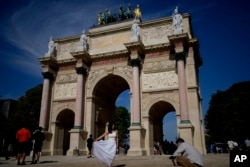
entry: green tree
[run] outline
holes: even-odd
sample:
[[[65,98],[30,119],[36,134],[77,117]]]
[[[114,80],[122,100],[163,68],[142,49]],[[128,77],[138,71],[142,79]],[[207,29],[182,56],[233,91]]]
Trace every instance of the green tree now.
[[[206,129],[208,130],[209,140],[214,141],[226,141],[231,138],[241,142],[248,136],[250,136],[250,131],[243,130],[250,126],[250,81],[245,82],[237,83],[232,85],[228,90],[224,91],[218,91],[212,95],[206,117],[205,116]]]
[[[129,132],[128,127],[129,129],[130,123],[130,114],[126,108],[121,106],[117,107],[116,108],[116,109],[114,117],[114,122],[119,132],[119,139],[123,139],[125,135],[127,135]]]
[[[24,125],[28,127],[29,129],[33,131],[38,126],[39,122],[40,110],[41,104],[42,88],[42,84],[40,84],[26,91],[25,95],[19,98],[18,101],[16,109],[16,111],[11,114],[8,120],[8,125],[9,127],[12,131],[12,133],[15,133],[20,127]]]

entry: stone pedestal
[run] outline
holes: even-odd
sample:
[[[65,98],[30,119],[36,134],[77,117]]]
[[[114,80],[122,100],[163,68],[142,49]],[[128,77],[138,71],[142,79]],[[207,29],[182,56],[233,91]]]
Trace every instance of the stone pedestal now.
[[[178,126],[179,130],[179,137],[182,138],[188,143],[192,145],[194,145],[193,137],[194,133],[194,129],[193,125],[188,122],[184,123],[180,123]]]
[[[72,129],[69,131],[70,135],[70,147],[68,151],[67,150],[67,155],[69,156],[73,156],[77,150],[77,154],[79,151],[79,155],[87,155],[86,143],[87,137],[87,132],[82,130],[83,129]]]
[[[53,134],[49,132],[45,131],[46,132],[43,132],[45,136],[45,140],[43,141],[42,154],[43,155],[52,155],[52,151],[50,145],[52,140],[52,136]]]
[[[130,132],[130,149],[128,151],[127,155],[130,156],[139,156],[146,155],[146,150],[144,148],[145,144],[144,142],[146,130],[140,126],[132,126],[129,128]]]

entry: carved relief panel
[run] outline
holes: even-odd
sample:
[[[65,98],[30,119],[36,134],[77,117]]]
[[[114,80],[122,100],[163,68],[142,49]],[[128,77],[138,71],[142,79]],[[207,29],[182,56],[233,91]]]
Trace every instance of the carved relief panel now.
[[[165,60],[161,61],[147,62],[145,62],[143,66],[143,70],[146,74],[148,72],[161,71],[167,71],[175,69],[175,61],[163,61]]]
[[[71,98],[75,98],[76,96],[76,83],[68,83],[64,84],[56,84],[55,87],[54,95],[54,99],[60,99]]]
[[[168,71],[166,72],[151,73],[149,74],[142,73],[142,89],[143,91],[147,90],[151,90],[164,89],[177,88],[178,86],[178,77],[175,71]]]
[[[146,45],[150,45],[163,43],[167,43],[169,42],[168,37],[170,35],[172,35],[172,28],[171,24],[164,24],[164,25],[152,27],[146,28],[142,30],[142,40],[145,46]]]
[[[76,96],[76,85],[77,77],[76,73],[72,72],[68,72],[70,73],[59,74],[57,77],[55,85],[54,94],[54,98],[55,100],[69,98],[75,98]]]
[[[123,50],[127,49],[126,48],[123,44],[129,42],[130,38],[130,33],[129,31],[127,32],[122,32],[115,34],[107,35],[96,38],[91,38],[90,41],[90,51],[89,49],[90,54],[97,54],[109,52]]]
[[[77,51],[78,47],[79,49],[79,41],[73,41],[75,42],[71,42],[58,44],[57,49],[57,60],[60,60],[69,59],[73,58],[71,54],[70,53],[70,52],[74,52]]]

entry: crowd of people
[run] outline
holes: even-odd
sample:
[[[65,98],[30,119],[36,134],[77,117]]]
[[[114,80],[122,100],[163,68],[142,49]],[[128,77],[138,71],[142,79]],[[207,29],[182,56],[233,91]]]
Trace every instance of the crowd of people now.
[[[201,153],[193,146],[186,142],[182,138],[178,138],[175,143],[166,140],[161,144],[155,140],[153,146],[154,150],[154,154],[162,154],[162,153],[170,155],[169,159],[172,161],[174,166],[193,167],[204,167],[203,157]],[[90,134],[87,140],[88,158],[94,156],[101,162],[105,164],[109,167],[111,167],[119,148],[121,146],[118,142],[118,131],[112,121],[108,126],[108,131],[107,131],[95,139],[92,138],[94,137]],[[26,127],[24,126],[17,131],[16,136],[17,145],[15,147],[15,151],[16,155],[17,165],[26,165],[25,158],[26,160],[26,155],[30,155],[31,150],[33,150],[32,161],[31,163],[34,164],[39,163],[39,161],[41,154],[43,143],[45,136],[42,131],[41,127],[37,128],[33,133]],[[243,144],[240,147],[237,142],[233,140],[228,140],[227,144],[229,152],[235,150],[250,151],[250,141],[247,137]],[[7,161],[8,157],[7,151],[10,145],[6,139],[3,145],[5,155]],[[104,138],[107,137],[107,139]]]
[[[210,144],[209,151],[208,149],[209,153],[230,153],[230,151],[250,151],[250,139],[247,137],[244,141],[240,142],[235,141],[237,140],[231,139],[230,139],[226,142],[225,143],[217,142]]]

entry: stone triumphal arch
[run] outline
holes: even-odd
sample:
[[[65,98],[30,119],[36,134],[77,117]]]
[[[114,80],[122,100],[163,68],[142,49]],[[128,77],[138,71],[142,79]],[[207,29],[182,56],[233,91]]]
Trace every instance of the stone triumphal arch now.
[[[43,69],[42,73],[44,78],[40,119],[39,125],[43,127],[46,138],[43,150],[43,154],[54,155],[73,155],[76,151],[83,155],[87,155],[86,140],[90,133],[95,137],[104,132],[107,124],[115,113],[115,102],[120,93],[126,90],[130,90],[130,101],[131,123],[129,128],[130,136],[130,148],[127,155],[153,155],[153,143],[155,139],[161,142],[163,134],[162,125],[163,118],[168,112],[175,111],[176,115],[178,136],[183,138],[205,154],[204,134],[201,107],[201,97],[200,92],[198,70],[202,63],[199,51],[199,44],[192,31],[191,24],[191,18],[189,14],[180,14],[181,27],[175,27],[174,17],[168,17],[142,22],[138,16],[109,24],[102,22],[97,26],[90,28],[86,34],[84,30],[81,35],[72,36],[58,39],[50,39],[48,52],[39,60]]]

